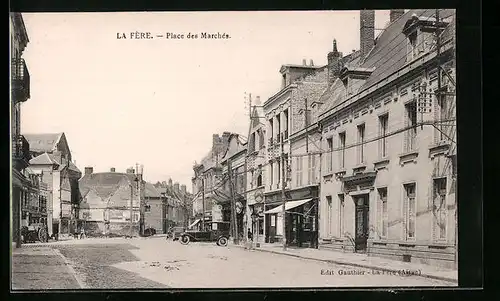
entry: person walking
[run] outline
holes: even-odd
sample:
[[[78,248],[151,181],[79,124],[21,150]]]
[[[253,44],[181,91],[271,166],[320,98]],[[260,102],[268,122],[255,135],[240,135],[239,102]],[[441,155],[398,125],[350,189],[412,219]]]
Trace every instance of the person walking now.
[[[251,249],[253,248],[253,234],[251,229],[249,227],[247,233],[248,243],[248,248]]]

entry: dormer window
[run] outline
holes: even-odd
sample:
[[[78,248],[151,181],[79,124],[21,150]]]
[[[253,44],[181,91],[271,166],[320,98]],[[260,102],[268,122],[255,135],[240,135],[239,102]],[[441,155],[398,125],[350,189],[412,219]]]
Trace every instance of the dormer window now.
[[[413,14],[412,18],[407,21],[403,29],[403,33],[407,36],[407,61],[411,61],[417,58],[424,53],[426,53],[433,49],[436,44],[436,32],[438,29],[442,29],[447,26],[448,22],[441,21],[438,23],[435,17],[419,17]]]

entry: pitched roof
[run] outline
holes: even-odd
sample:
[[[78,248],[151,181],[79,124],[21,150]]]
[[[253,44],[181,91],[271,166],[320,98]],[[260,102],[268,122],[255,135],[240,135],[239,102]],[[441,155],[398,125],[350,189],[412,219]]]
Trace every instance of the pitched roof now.
[[[157,188],[155,188],[153,184],[148,182],[146,182],[145,185],[145,196],[148,197],[158,198],[161,196],[160,193]]]
[[[23,135],[29,143],[30,147],[30,151],[41,152],[51,152],[55,150],[56,146],[63,134],[62,132],[58,133],[53,133],[31,134],[23,134]]]
[[[59,164],[52,155],[51,155],[47,153],[44,153],[40,155],[33,158],[29,161],[30,165],[59,165]]]
[[[131,183],[130,176],[135,176],[127,174],[112,172],[105,172],[103,173],[95,173],[86,175],[79,180],[79,185],[80,191],[88,191],[90,188],[96,191],[99,196],[103,199],[107,199],[116,192],[119,188],[123,186],[127,186]]]

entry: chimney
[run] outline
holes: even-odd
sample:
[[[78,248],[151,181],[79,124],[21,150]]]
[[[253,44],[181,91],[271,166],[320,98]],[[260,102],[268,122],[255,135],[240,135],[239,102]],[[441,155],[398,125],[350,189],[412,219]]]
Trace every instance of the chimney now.
[[[180,192],[179,185],[180,184],[176,182],[174,185],[174,191],[176,192]]]
[[[85,175],[89,175],[93,173],[93,167],[85,167]]]
[[[128,168],[126,171],[127,174],[135,174],[135,169],[133,168]]]
[[[327,58],[328,62],[328,81],[329,85],[331,85],[339,74],[341,69],[341,55],[338,51],[337,46],[337,42],[335,39],[333,40],[332,51],[328,54]]]
[[[173,186],[173,182],[171,178],[168,180],[168,186],[171,187]]]
[[[222,138],[223,148],[227,147],[228,143],[229,143],[229,139],[231,135],[231,132],[223,132]]]
[[[392,23],[398,19],[405,13],[404,10],[405,9],[392,9],[394,10],[390,10],[390,23]]]
[[[375,42],[375,10],[361,10],[360,13],[360,54],[361,60],[365,59],[367,55],[373,47]]]
[[[310,59],[310,66],[314,66],[314,63],[312,59]]]
[[[307,66],[306,59],[303,59],[303,66]]]
[[[180,188],[181,186],[181,190],[183,194],[187,194],[187,189],[186,185],[181,185]]]
[[[213,134],[212,145],[212,151],[214,152],[218,152],[218,149],[220,149],[221,139],[218,134]]]
[[[115,172],[115,168],[113,166],[111,169],[110,167],[110,172]]]

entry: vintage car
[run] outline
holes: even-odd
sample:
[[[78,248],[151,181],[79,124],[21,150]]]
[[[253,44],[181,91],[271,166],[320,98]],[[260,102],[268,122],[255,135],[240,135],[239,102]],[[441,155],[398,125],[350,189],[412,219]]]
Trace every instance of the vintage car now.
[[[215,229],[195,230],[188,230],[181,234],[179,240],[181,244],[186,245],[192,242],[215,242],[219,246],[227,246],[229,238],[229,222],[218,222],[211,225],[215,224]]]
[[[180,226],[178,227],[174,227],[170,228],[167,234],[168,234],[167,239],[171,238],[171,239],[175,241],[179,239],[180,237],[185,231],[186,230],[185,227],[180,227]]]

